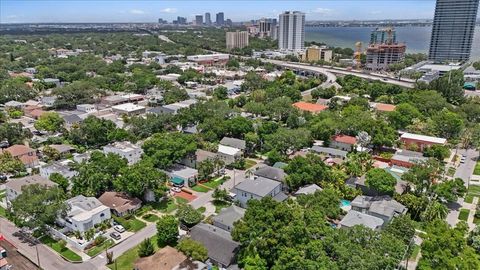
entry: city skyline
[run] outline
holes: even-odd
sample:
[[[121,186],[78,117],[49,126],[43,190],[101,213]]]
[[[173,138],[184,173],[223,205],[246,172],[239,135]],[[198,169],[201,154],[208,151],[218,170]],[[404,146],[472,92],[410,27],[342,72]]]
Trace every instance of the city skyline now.
[[[207,12],[214,14],[221,12],[225,12],[225,19],[229,18],[235,21],[247,21],[253,19],[259,19],[263,17],[277,17],[280,13],[290,10],[296,10],[306,13],[307,20],[355,20],[410,19],[432,19],[434,14],[435,0],[415,1],[299,1],[201,1],[91,1],[86,0],[80,1],[60,1],[2,0],[0,4],[0,23],[76,23],[91,22],[95,23],[108,22],[157,22],[159,17],[170,22],[178,16],[186,17],[189,22],[193,21],[196,15],[203,15]]]

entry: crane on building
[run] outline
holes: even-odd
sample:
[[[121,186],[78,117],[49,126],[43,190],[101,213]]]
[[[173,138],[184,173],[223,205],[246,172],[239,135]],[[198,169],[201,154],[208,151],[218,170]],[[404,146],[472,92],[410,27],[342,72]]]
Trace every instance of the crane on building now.
[[[356,66],[357,69],[360,69],[361,65],[361,57],[363,53],[362,51],[363,43],[361,42],[356,42],[355,45],[356,50],[355,54]]]

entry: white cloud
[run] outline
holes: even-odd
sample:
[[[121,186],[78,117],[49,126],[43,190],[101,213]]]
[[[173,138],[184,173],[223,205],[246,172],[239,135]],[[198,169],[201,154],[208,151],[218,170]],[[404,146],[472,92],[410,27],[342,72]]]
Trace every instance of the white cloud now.
[[[19,17],[16,15],[11,15],[7,16],[7,19],[16,19]]]
[[[382,11],[376,10],[372,11],[371,10],[370,14],[375,15],[382,14]]]
[[[145,14],[145,11],[137,9],[133,9],[129,11],[131,14],[140,15]]]
[[[170,13],[170,14],[178,12],[177,11],[177,9],[175,8],[165,8],[160,11],[163,13]]]
[[[320,7],[315,9],[311,12],[314,13],[322,15],[330,15],[334,12],[333,11],[332,9],[324,8],[320,8]]]

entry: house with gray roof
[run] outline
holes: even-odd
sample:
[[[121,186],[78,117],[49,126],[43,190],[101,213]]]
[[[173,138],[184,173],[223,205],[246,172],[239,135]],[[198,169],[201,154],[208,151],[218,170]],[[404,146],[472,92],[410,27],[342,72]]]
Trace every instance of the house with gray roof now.
[[[263,166],[265,167],[261,167],[254,171],[253,172],[254,177],[261,177],[273,180],[284,183],[287,175],[284,171],[283,169],[277,168],[270,166]]]
[[[317,185],[316,184],[312,184],[300,188],[297,192],[294,193],[295,196],[305,195],[309,195],[313,194],[317,191],[322,191],[323,189]]]
[[[217,227],[225,230],[231,232],[234,226],[233,224],[244,216],[246,210],[237,206],[233,205],[229,207],[222,209],[217,215],[212,218],[213,224],[213,225]]]
[[[208,251],[208,256],[211,263],[221,268],[226,268],[233,264],[236,259],[236,255],[239,249],[240,244],[232,239],[230,232],[227,231],[206,223],[200,223],[191,228],[190,235],[191,239],[201,243]]]
[[[353,210],[350,210],[343,218],[340,222],[340,228],[351,228],[357,225],[362,225],[373,230],[378,230],[383,226],[384,222],[383,220],[377,217]]]
[[[83,120],[79,115],[75,114],[73,114],[69,115],[63,116],[63,119],[65,123],[65,127],[68,129],[72,129],[70,128],[73,127],[71,126],[80,124]]]
[[[347,156],[348,152],[346,151],[334,148],[317,146],[313,146],[311,149],[311,151],[317,153],[317,154],[321,154],[332,158],[338,158],[344,160],[348,157]]]
[[[246,143],[244,140],[228,137],[224,137],[220,142],[220,144],[226,146],[235,148],[239,149],[243,151],[246,149]]]
[[[282,190],[282,183],[277,181],[261,177],[256,178],[258,179],[252,180],[245,180],[238,184],[233,188],[232,192],[236,194],[236,198],[238,201],[241,207],[246,207],[249,200],[254,199],[260,200],[265,197],[269,196],[278,201],[285,201],[288,197]]]
[[[6,190],[6,194],[7,204],[8,204],[15,199],[22,193],[22,189],[27,186],[37,184],[41,186],[49,188],[57,186],[57,184],[39,175],[31,175],[33,176],[28,176],[16,179],[12,179],[5,184]]]
[[[352,210],[360,212],[377,217],[381,219],[387,224],[392,218],[396,216],[405,214],[407,212],[407,208],[389,196],[379,196],[375,197],[367,196],[358,196],[351,202]]]

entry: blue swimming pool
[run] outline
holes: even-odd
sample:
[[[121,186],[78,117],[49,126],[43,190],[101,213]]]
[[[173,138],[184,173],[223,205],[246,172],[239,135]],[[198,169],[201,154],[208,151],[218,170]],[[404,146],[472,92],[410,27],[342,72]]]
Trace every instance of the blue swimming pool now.
[[[351,206],[351,202],[347,200],[343,200],[342,198],[341,203],[341,207]]]

